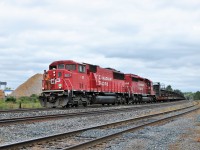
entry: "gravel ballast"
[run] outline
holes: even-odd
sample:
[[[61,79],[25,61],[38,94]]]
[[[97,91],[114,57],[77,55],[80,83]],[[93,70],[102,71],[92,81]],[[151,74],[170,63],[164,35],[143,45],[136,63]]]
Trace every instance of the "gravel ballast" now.
[[[86,117],[75,118],[67,119],[52,120],[43,122],[39,122],[28,124],[19,124],[7,126],[4,126],[0,127],[0,145],[2,145],[17,142],[34,138],[36,138],[50,135],[57,134],[82,128],[96,126],[94,125],[99,125],[113,122],[135,117],[146,114],[152,113],[152,111],[159,111],[164,109],[162,108],[154,108],[154,110],[149,109],[138,111],[133,111],[121,113],[103,115]],[[185,105],[189,105],[192,103],[187,103],[189,104],[185,104]],[[154,147],[153,143],[151,147]],[[165,109],[169,109],[171,108],[167,108]],[[141,139],[136,139],[139,140]]]
[[[31,111],[20,112],[0,113],[0,119],[9,119],[14,118],[31,117],[38,116],[51,115],[60,114],[73,113],[84,112],[93,111],[108,110],[112,109],[129,108],[135,108],[142,107],[150,105],[153,106],[164,107],[168,105],[176,105],[182,103],[193,103],[191,102],[186,101],[182,101],[180,102],[162,103],[149,104],[137,105],[127,105],[111,106],[101,107],[103,106],[99,106],[92,108],[94,107],[88,107],[84,108],[82,107],[74,109],[73,108],[67,109],[54,109],[46,111],[42,110],[43,111],[35,111],[29,110]]]
[[[146,127],[143,129],[136,132],[124,134],[122,137],[107,144],[105,149],[108,150],[139,150],[137,149],[144,150],[180,150],[184,149],[185,150],[199,150],[200,146],[200,115],[200,111],[198,111],[189,116],[187,115],[176,119],[163,125]]]

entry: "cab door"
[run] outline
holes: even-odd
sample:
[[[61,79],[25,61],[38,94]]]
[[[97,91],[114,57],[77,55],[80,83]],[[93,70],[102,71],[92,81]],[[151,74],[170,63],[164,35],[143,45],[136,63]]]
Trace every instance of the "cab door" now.
[[[86,66],[81,64],[79,64],[78,67],[78,72],[79,76],[78,81],[79,87],[78,85],[79,89],[80,90],[84,90],[82,91],[88,90],[88,78],[86,70]]]

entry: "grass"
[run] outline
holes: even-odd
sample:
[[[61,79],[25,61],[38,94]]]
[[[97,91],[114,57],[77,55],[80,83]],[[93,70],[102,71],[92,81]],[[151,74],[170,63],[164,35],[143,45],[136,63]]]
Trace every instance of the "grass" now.
[[[11,109],[16,109],[20,108],[20,103],[21,101],[21,106],[22,110],[24,108],[41,108],[41,104],[40,106],[39,100],[33,101],[35,102],[29,101],[24,101],[18,100],[15,102],[7,102],[4,100],[0,100],[0,110]]]

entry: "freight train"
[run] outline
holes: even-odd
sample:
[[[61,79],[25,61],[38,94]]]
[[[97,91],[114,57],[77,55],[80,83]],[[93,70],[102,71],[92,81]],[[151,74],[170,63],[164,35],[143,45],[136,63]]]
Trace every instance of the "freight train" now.
[[[53,108],[58,107],[76,107],[80,105],[86,106],[94,104],[110,105],[121,104],[132,104],[146,102],[153,102],[175,100],[180,100],[185,98],[182,95],[162,89],[160,83],[153,84],[151,80],[139,76],[134,74],[126,74],[116,70],[112,68],[103,68],[99,66],[86,63],[80,63],[70,60],[61,60],[50,63],[48,71],[44,72],[43,76],[42,87],[42,92],[40,96],[40,102],[43,107]]]

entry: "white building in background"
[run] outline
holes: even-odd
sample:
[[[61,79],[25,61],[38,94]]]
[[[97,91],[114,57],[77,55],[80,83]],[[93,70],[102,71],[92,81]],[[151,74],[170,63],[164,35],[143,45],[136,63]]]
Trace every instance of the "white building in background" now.
[[[5,95],[6,97],[10,95],[14,90],[4,90]]]

